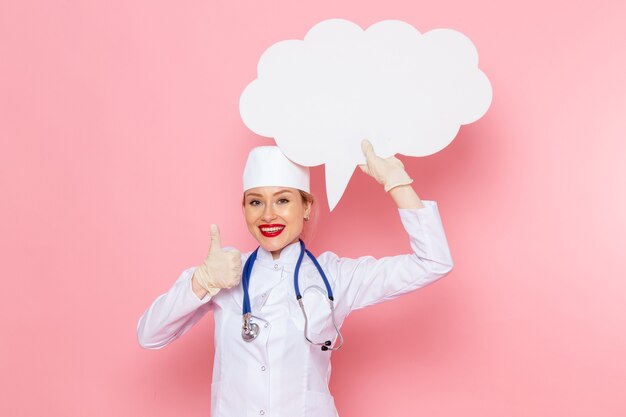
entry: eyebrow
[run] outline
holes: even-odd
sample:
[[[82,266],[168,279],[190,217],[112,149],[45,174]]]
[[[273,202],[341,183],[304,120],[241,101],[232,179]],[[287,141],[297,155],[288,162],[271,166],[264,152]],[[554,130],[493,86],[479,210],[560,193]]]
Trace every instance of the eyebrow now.
[[[293,194],[293,193],[291,190],[287,189],[283,189],[274,193],[273,196],[284,193],[288,193]],[[254,196],[263,197],[263,195],[258,193],[250,193],[246,194],[246,197],[250,196]]]

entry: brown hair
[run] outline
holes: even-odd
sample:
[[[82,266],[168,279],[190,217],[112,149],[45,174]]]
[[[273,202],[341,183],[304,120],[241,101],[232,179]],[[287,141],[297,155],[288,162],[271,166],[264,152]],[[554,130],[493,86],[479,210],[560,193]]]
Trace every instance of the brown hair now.
[[[303,203],[310,203],[312,206],[315,200],[313,195],[304,191],[300,190],[298,190],[301,196]]]

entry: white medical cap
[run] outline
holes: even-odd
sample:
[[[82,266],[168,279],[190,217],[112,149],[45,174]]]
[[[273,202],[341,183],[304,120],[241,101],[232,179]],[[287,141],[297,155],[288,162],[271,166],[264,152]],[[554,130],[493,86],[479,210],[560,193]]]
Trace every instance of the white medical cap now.
[[[267,186],[278,186],[294,188],[310,193],[309,168],[297,164],[288,159],[280,150],[277,146],[262,146],[253,148],[250,152],[243,173],[243,190],[244,192],[252,188]]]

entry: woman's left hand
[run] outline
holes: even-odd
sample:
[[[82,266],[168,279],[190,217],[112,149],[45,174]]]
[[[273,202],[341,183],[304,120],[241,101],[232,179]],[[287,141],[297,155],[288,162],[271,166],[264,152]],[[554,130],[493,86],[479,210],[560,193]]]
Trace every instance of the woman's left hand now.
[[[384,185],[385,192],[388,192],[395,187],[402,185],[407,185],[413,182],[405,170],[402,162],[394,156],[384,159],[375,154],[372,144],[366,138],[362,142],[362,150],[367,161],[367,165],[359,165],[362,171],[374,178],[378,182]]]

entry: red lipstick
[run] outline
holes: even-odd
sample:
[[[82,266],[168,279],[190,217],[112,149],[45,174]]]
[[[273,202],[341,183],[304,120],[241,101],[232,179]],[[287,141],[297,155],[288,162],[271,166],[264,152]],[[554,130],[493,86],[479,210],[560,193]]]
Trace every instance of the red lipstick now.
[[[270,237],[270,238],[278,236],[284,230],[285,226],[286,225],[280,224],[263,224],[259,226],[259,230],[260,230],[262,235],[266,237]]]

